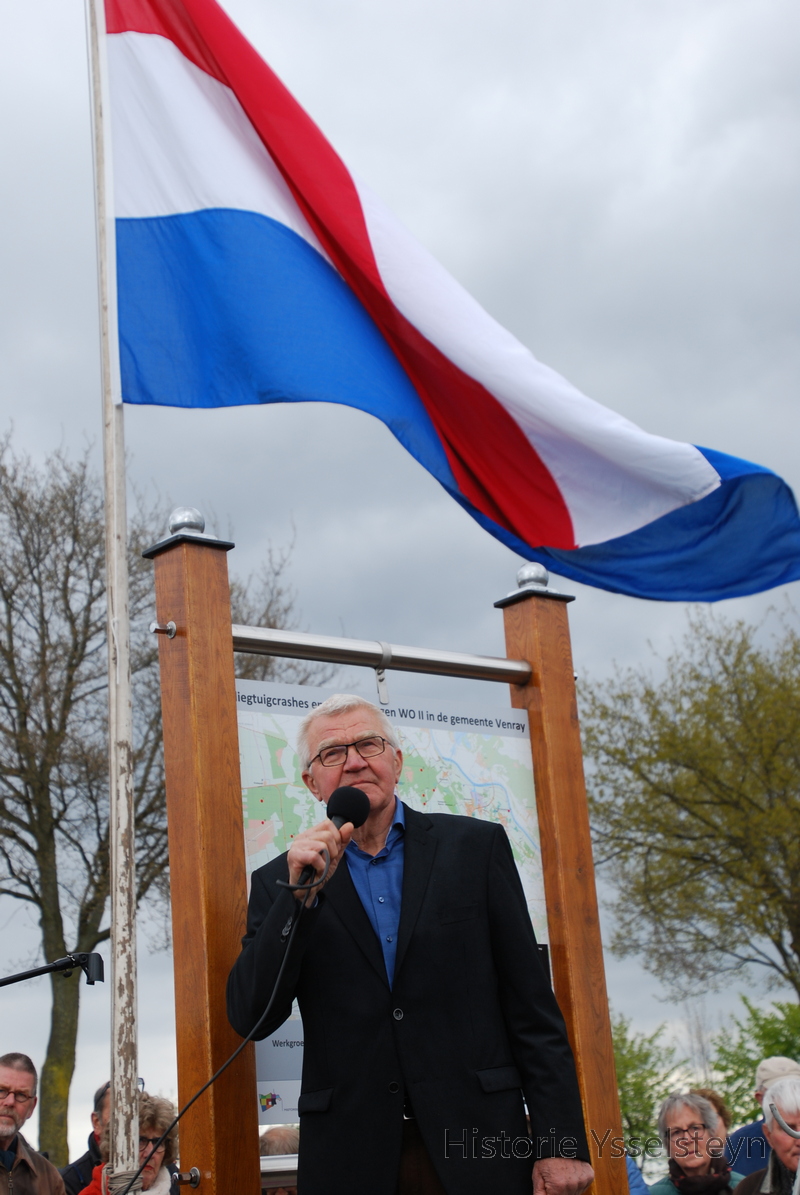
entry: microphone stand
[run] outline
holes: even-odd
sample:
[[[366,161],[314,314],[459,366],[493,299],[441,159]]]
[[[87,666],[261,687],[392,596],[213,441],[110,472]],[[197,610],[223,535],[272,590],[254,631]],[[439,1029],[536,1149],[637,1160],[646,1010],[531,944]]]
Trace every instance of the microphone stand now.
[[[93,985],[97,982],[104,982],[104,966],[102,956],[98,953],[82,953],[72,954],[37,968],[0,979],[0,987],[5,986],[46,974],[56,972],[63,972],[64,978],[68,978],[76,968],[82,969],[86,977],[87,985]]]

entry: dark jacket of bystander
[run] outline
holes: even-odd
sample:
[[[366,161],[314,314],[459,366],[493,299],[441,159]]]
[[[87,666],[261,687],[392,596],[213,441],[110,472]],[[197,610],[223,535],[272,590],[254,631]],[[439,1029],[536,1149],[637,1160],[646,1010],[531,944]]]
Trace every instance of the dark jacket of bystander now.
[[[91,1181],[94,1168],[102,1162],[99,1143],[96,1135],[93,1131],[89,1136],[87,1150],[80,1158],[60,1170],[64,1183],[66,1195],[78,1195]]]

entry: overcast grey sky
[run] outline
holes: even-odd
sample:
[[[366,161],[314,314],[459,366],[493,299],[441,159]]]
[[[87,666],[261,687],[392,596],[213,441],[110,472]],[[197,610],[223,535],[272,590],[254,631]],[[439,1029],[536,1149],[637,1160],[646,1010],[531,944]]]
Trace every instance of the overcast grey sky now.
[[[798,212],[800,208],[800,9],[788,0],[550,0],[227,0],[224,5],[346,159],[474,295],[540,357],[593,397],[655,432],[757,460],[798,486]],[[130,407],[126,420],[132,485],[163,498],[165,517],[173,500],[198,505],[221,533],[234,532],[231,568],[246,573],[256,567],[267,546],[297,536],[292,572],[304,625],[313,630],[501,654],[503,622],[491,603],[513,586],[518,559],[477,527],[376,421],[343,407],[286,406],[213,412]],[[14,423],[16,443],[39,459],[61,443],[75,450],[100,438],[96,292],[88,95],[82,0],[32,0],[0,8],[0,431]],[[577,672],[597,676],[668,647],[685,625],[685,607],[636,601],[561,583],[579,599],[570,607]],[[152,1086],[173,1091],[169,960],[142,952],[142,1072]],[[88,1129],[86,1093],[106,1075],[105,993],[86,991],[72,1134],[77,1143]],[[656,986],[635,963],[608,962],[612,998],[644,1028],[681,1013],[655,1001]],[[7,1027],[15,1024],[39,1058],[45,1045],[46,987],[4,994]],[[403,676],[391,683],[404,691],[495,701],[503,690]],[[722,604],[722,614],[756,618],[783,593]],[[17,913],[6,932],[20,960],[37,936]]]

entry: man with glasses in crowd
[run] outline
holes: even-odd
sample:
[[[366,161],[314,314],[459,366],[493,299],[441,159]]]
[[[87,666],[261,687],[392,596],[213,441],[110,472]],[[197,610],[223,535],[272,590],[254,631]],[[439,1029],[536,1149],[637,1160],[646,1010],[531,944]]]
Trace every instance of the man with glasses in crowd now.
[[[0,1057],[0,1193],[18,1195],[64,1195],[63,1180],[54,1166],[27,1143],[19,1130],[32,1114],[36,1106],[37,1072],[30,1058],[23,1053],[8,1053]]]
[[[580,1195],[592,1179],[574,1064],[562,1019],[539,958],[524,895],[504,828],[462,816],[417,813],[396,798],[404,761],[394,730],[381,710],[359,697],[338,694],[321,705],[302,722],[298,743],[305,785],[323,803],[341,786],[359,787],[369,798],[369,817],[359,829],[325,820],[295,838],[288,853],[257,870],[252,878],[247,934],[228,983],[228,1012],[235,1030],[246,1036],[261,1018],[283,962],[298,899],[305,905],[271,1012],[256,1036],[267,1037],[289,1016],[295,995],[303,1018],[305,1047],[300,1112],[299,1189],[309,1195]],[[326,883],[309,893],[290,893],[280,881],[296,884],[307,865]],[[531,1119],[528,1134],[523,1096]]]

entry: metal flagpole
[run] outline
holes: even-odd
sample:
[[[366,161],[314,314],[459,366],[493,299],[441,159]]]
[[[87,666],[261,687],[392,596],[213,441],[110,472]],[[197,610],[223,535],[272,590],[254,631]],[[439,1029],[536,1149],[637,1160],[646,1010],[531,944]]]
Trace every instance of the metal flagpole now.
[[[102,368],[106,575],[107,586],[109,683],[110,859],[112,1022],[111,1045],[111,1168],[109,1191],[119,1190],[138,1169],[138,1073],[136,979],[136,919],[135,844],[132,763],[132,721],[124,437],[117,327],[115,230],[109,129],[106,124],[109,110],[104,0],[86,0],[92,100]],[[142,1189],[140,1179],[133,1189]]]

